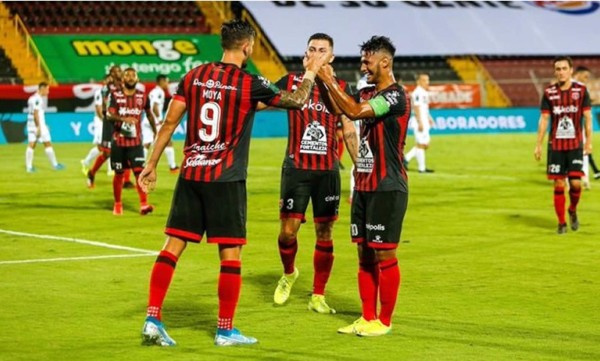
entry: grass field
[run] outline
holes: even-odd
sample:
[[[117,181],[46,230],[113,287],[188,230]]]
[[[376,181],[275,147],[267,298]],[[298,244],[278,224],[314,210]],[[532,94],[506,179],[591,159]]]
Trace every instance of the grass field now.
[[[150,198],[157,211],[144,218],[137,214],[137,193],[124,191],[125,216],[117,218],[112,215],[112,190],[109,177],[99,173],[96,190],[88,191],[78,165],[90,144],[55,144],[58,159],[67,165],[66,171],[52,171],[40,146],[36,151],[37,174],[24,173],[24,144],[0,146],[0,360],[452,360],[600,360],[600,181],[583,194],[579,209],[581,230],[557,236],[551,184],[545,180],[544,165],[533,161],[534,135],[451,136],[435,137],[427,160],[437,173],[425,176],[409,171],[410,197],[399,254],[402,273],[402,284],[391,336],[369,339],[337,334],[336,329],[353,321],[360,313],[356,276],[357,264],[355,247],[349,242],[348,170],[342,172],[344,196],[334,233],[336,258],[328,289],[328,302],[338,310],[338,315],[318,315],[305,310],[312,282],[313,227],[310,221],[301,229],[297,264],[302,272],[286,307],[273,307],[272,294],[281,270],[277,249],[279,177],[285,139],[253,140],[248,183],[249,199],[248,246],[244,248],[242,294],[235,325],[261,342],[256,346],[241,348],[216,348],[213,344],[217,308],[216,287],[218,259],[215,245],[190,246],[179,263],[164,309],[164,320],[179,346],[169,349],[140,347],[140,332],[145,314],[149,273],[155,257],[149,253],[159,250],[164,240],[163,229],[176,176],[169,175],[163,158],[157,191]],[[6,230],[30,234],[6,234]]]

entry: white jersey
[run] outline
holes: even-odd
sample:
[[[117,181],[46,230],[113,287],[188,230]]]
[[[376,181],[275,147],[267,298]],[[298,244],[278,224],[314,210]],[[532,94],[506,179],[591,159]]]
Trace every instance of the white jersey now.
[[[44,128],[46,124],[45,122],[44,101],[41,95],[37,92],[29,98],[28,101],[28,113],[27,120],[28,122],[27,127],[32,128],[36,128],[34,117],[34,113],[37,109],[38,115],[38,119],[40,127]]]
[[[157,86],[149,92],[148,97],[149,106],[154,115],[157,123],[163,121],[163,112],[165,101],[165,93],[163,89]],[[159,111],[158,115],[154,113],[154,108],[155,104],[158,106]]]
[[[429,104],[430,100],[428,91],[421,87],[422,86],[417,86],[414,90],[411,95],[412,105],[414,109],[419,108],[420,119],[415,119],[423,124],[423,131],[428,131],[430,127],[429,118],[430,115],[429,110]],[[414,129],[416,130],[418,126],[418,122],[414,122]]]
[[[94,111],[94,122],[102,122],[102,120],[98,115],[95,108],[98,106],[102,107],[103,103],[102,88],[98,88],[94,93],[93,99]]]

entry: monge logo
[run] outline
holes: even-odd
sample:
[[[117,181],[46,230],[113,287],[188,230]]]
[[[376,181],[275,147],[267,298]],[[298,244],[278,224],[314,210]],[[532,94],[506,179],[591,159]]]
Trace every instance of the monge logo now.
[[[583,15],[595,12],[600,6],[599,2],[593,1],[530,1],[529,4],[533,6],[566,14],[577,15]]]

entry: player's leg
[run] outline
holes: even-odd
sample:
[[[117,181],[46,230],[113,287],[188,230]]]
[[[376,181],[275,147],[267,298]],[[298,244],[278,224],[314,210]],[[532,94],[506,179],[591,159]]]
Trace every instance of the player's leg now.
[[[170,172],[174,174],[179,172],[179,167],[176,162],[175,159],[175,151],[172,140],[169,140],[164,152],[168,163]]]
[[[142,145],[137,145],[139,146],[129,147],[128,150],[127,161],[130,166],[135,178],[135,185],[140,201],[140,215],[146,215],[152,212],[154,209],[152,205],[148,203],[148,194],[143,191],[138,183],[138,178],[143,169],[145,164],[145,160]]]
[[[593,171],[593,175],[594,179],[599,179],[600,177],[600,171],[597,166],[594,159],[592,154],[590,152],[589,156],[588,154],[589,164]]]
[[[582,163],[581,161],[584,156],[582,149],[568,151],[568,161],[569,169],[568,167],[569,191],[569,196],[570,202],[568,210],[570,221],[571,229],[575,231],[579,229],[579,223],[577,213],[577,206],[579,202],[581,194],[582,184],[581,178],[583,174]]]
[[[365,242],[367,246],[373,249],[377,260],[377,266],[379,273],[379,297],[381,306],[377,321],[369,324],[356,333],[360,336],[379,336],[391,332],[393,314],[395,307],[400,286],[400,271],[396,254],[396,250],[400,240],[402,225],[408,202],[408,197],[407,193],[396,191],[380,192],[372,193],[367,204],[367,211],[366,222],[367,226]]]
[[[335,313],[336,311],[328,305],[325,299],[325,288],[330,276],[334,259],[334,251],[332,235],[334,222],[338,218],[338,214],[341,190],[340,177],[340,173],[336,171],[330,172],[319,172],[314,174],[311,196],[313,207],[316,239],[313,257],[314,278],[313,279],[313,293],[309,302],[308,309],[321,313]]]
[[[111,145],[111,159],[110,157],[111,165],[115,172],[113,179],[113,193],[114,201],[113,214],[119,216],[123,214],[122,200],[123,180],[125,170],[130,166],[127,158],[128,152],[126,147],[117,146],[114,140]]]
[[[25,158],[26,171],[29,173],[32,173],[36,171],[33,166],[34,154],[34,150],[36,146],[37,142],[36,129],[32,127],[28,127],[28,146],[26,147]]]
[[[582,167],[583,175],[581,178],[582,185],[584,189],[590,189],[589,174],[589,156],[584,154],[583,159],[583,165]]]
[[[566,233],[567,229],[565,214],[565,179],[568,173],[568,161],[567,152],[563,151],[554,151],[549,148],[548,153],[547,178],[554,181],[554,193],[553,200],[555,212],[558,220],[558,224],[557,233],[561,234]]]
[[[97,157],[92,168],[88,171],[87,178],[87,182],[88,188],[94,188],[95,184],[94,182],[96,173],[100,168],[105,161],[110,159],[111,150],[112,142],[112,133],[114,129],[114,123],[107,121],[102,121],[102,127],[101,148],[102,154]],[[113,168],[111,163],[113,162],[109,161],[110,167]]]
[[[198,184],[194,182],[179,178],[174,191],[172,203],[165,231],[168,237],[152,269],[150,280],[149,295],[146,322],[157,320],[164,331],[162,323],[162,310],[164,301],[172,280],[178,260],[189,242],[200,242],[205,229],[202,202],[197,191]],[[146,324],[142,333],[144,344],[166,346],[174,345],[176,343],[164,332],[158,332],[158,337],[156,332],[146,332]]]
[[[206,213],[206,224],[207,242],[219,244],[220,268],[218,283],[218,291],[219,305],[217,329],[214,342],[218,346],[227,346],[245,344],[253,344],[257,342],[255,338],[246,336],[234,327],[234,318],[238,303],[242,284],[241,269],[241,248],[246,242],[247,199],[245,181],[238,182],[208,183],[203,184],[202,195],[205,207],[210,207]]]
[[[425,153],[429,146],[430,141],[429,130],[425,130],[420,132],[419,131],[415,132],[416,141],[417,141],[415,153],[415,158],[417,159],[418,169],[419,173],[432,173],[433,170],[426,168],[426,158]]]
[[[284,304],[289,297],[293,285],[299,275],[299,271],[295,266],[295,260],[298,247],[297,234],[301,224],[305,221],[305,213],[310,197],[310,176],[309,172],[300,170],[284,168],[282,171],[280,191],[280,231],[278,237],[278,247],[283,269],[283,274],[279,280],[274,295],[274,302],[280,305]]]
[[[46,125],[41,127],[41,132],[39,140],[44,144],[44,149],[47,157],[52,166],[56,170],[60,170],[64,169],[64,165],[59,163],[58,163],[56,155],[53,147],[51,142],[51,138],[49,130]]]
[[[93,126],[94,124],[93,142],[93,146],[88,153],[85,158],[80,161],[82,168],[82,172],[85,176],[88,173],[91,162],[95,159],[101,154],[102,132],[102,123],[100,120],[94,119]]]

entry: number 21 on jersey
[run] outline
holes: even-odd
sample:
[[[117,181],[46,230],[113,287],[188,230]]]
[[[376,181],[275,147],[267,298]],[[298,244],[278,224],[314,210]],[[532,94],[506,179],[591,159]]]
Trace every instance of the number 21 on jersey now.
[[[200,120],[202,123],[202,127],[199,131],[199,135],[200,139],[204,142],[212,142],[218,137],[220,129],[221,109],[218,103],[212,102],[206,102],[200,109]]]

